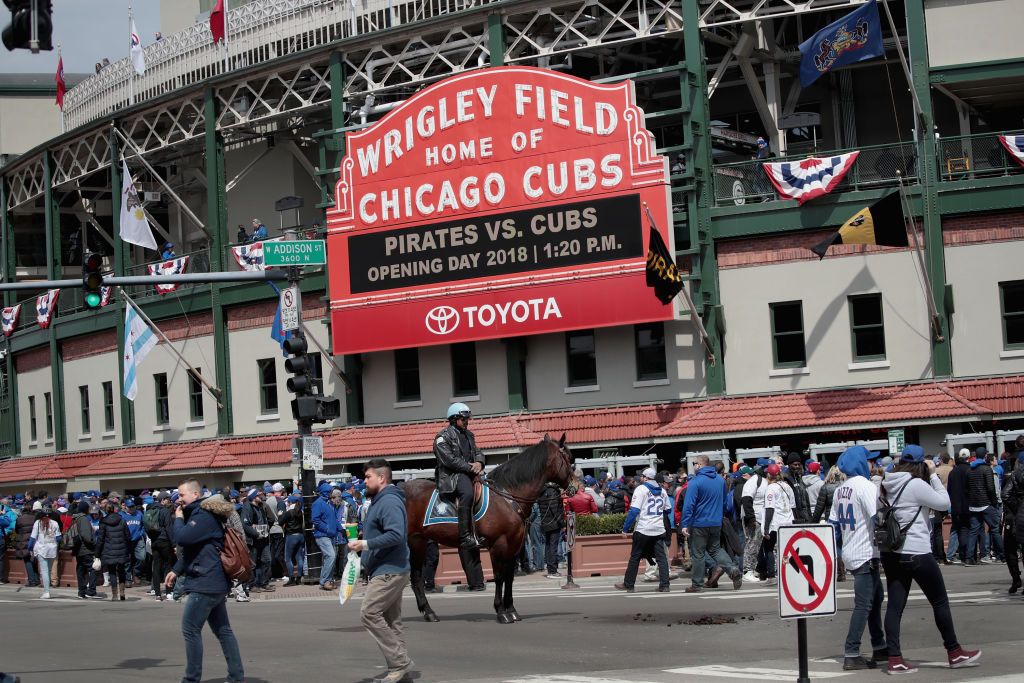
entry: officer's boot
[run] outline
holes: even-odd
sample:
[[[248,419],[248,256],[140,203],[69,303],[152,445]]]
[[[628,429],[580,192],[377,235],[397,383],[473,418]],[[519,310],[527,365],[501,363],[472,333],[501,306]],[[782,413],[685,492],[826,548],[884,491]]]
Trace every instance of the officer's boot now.
[[[475,549],[480,547],[479,541],[476,537],[473,518],[473,502],[471,498],[467,501],[460,501],[458,509],[458,525],[460,544],[460,548],[471,549]]]

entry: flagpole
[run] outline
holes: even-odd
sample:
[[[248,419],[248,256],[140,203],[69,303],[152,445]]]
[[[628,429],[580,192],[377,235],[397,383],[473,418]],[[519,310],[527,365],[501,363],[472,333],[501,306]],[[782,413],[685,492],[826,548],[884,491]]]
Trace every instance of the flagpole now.
[[[300,324],[306,337],[310,339],[313,343],[327,359],[331,366],[339,377],[344,383],[346,387],[346,393],[352,393],[352,387],[349,378],[333,359],[331,355],[316,338],[301,319]]]
[[[678,295],[682,297],[690,312],[691,318],[696,326],[702,342],[707,352],[707,357],[712,367],[717,363],[710,340],[709,336],[693,301],[686,288],[685,283],[683,283]],[[656,223],[654,220],[647,203],[643,201],[643,206],[650,224],[656,227]]]
[[[129,105],[134,104],[134,79],[135,75],[134,70],[134,66],[131,59],[131,45],[132,23],[133,11],[131,6],[129,5],[128,9],[129,27],[129,68]]]
[[[897,175],[901,206],[904,216],[906,230],[909,221],[909,229],[926,290],[926,296],[934,339],[937,342],[943,342],[941,323],[934,299],[931,280],[925,263],[922,245],[911,214],[909,198],[905,195],[902,175],[898,170]]]
[[[230,71],[229,64],[230,51],[229,44],[229,23],[228,19],[229,9],[229,0],[224,0],[223,9],[224,39],[223,37],[225,51],[224,62],[224,73],[226,74]]]
[[[907,80],[915,109],[919,117],[924,117],[924,112],[916,91],[913,85],[913,80],[907,59],[904,53],[903,48],[890,11],[887,0],[878,0],[878,3],[882,5],[893,37],[896,50]],[[920,125],[916,125],[914,129],[919,129]]]
[[[142,309],[127,293],[123,287],[118,287],[125,300],[155,332],[166,345],[166,346],[193,375],[198,378],[211,395],[217,402],[218,409],[224,408],[220,401],[222,395],[222,391],[208,382],[183,356],[174,346],[158,326],[146,314]]]
[[[58,108],[60,109],[61,129],[61,134],[65,133],[65,122],[63,104]],[[62,64],[62,46],[59,42],[57,46],[58,54],[58,65]],[[63,81],[63,74],[61,74],[61,78]]]

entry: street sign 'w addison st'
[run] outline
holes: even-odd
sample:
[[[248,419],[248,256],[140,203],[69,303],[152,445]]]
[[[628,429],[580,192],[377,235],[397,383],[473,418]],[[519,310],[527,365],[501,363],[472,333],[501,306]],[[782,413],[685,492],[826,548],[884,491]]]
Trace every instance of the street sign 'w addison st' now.
[[[370,128],[348,133],[333,209],[328,211],[328,263],[334,352],[342,354],[671,319],[674,308],[660,304],[646,286],[644,277],[647,231],[642,205],[646,201],[671,248],[667,160],[654,154],[652,138],[634,101],[632,84],[599,85],[557,72],[527,67],[499,67],[449,78],[414,95]]]

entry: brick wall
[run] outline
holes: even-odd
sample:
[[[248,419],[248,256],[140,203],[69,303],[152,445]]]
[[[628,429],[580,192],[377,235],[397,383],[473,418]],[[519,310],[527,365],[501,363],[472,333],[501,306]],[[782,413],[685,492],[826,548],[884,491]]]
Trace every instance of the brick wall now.
[[[825,239],[834,230],[830,229],[822,229],[745,239],[723,241],[716,244],[718,266],[722,269],[783,263],[799,261],[818,260],[818,256],[809,249]],[[873,245],[848,245],[841,244],[830,247],[826,259],[864,254],[896,251],[910,249],[899,247],[884,247]]]
[[[62,342],[61,348],[63,359],[69,361],[111,352],[117,353],[117,339],[115,330],[108,330],[87,335],[80,336]]]
[[[1024,212],[1004,212],[988,214],[972,214],[944,217],[942,222],[943,228],[943,241],[945,246],[960,246],[976,244],[1020,240],[1024,240]]]
[[[208,312],[190,315],[188,318],[182,317],[171,318],[154,321],[170,341],[175,341],[187,338],[212,335],[213,331],[212,314]]]
[[[15,371],[20,374],[26,372],[50,366],[50,353],[48,344],[31,350],[16,354],[14,358],[15,366]]]

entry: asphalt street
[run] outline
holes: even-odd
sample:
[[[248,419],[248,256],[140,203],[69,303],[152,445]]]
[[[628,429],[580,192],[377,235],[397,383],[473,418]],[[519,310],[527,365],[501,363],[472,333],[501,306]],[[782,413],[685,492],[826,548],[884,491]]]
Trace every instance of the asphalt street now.
[[[583,579],[580,591],[562,591],[557,582],[536,576],[518,580],[516,605],[524,621],[500,626],[494,619],[491,594],[448,592],[429,596],[442,622],[430,625],[419,618],[410,592],[403,604],[410,653],[417,665],[411,679],[423,683],[654,683],[718,680],[795,680],[797,669],[797,623],[778,619],[777,588],[725,588],[696,595],[683,594],[686,578],[674,582],[671,594],[653,593],[655,585],[640,583],[632,596],[612,590],[613,577]],[[148,599],[136,588],[126,602],[78,601],[73,590],[55,590],[56,600],[38,600],[39,590],[0,585],[0,671],[18,674],[25,683],[44,683],[72,680],[78,683],[179,681],[185,660],[179,625],[182,605]],[[360,593],[342,607],[335,595],[303,587],[283,589],[247,604],[229,603],[230,616],[241,647],[248,683],[299,681],[363,683],[382,673],[382,657],[359,623]],[[1008,578],[1004,565],[943,568],[961,644],[985,651],[979,667],[949,671],[928,603],[915,587],[903,619],[903,655],[923,667],[913,681],[1020,681],[1022,643],[1020,629],[1024,597],[1007,595]],[[811,679],[884,680],[884,672],[842,672],[842,646],[852,605],[852,582],[839,584],[839,614],[808,621]],[[204,682],[223,682],[225,666],[215,639],[207,631]],[[712,625],[690,625],[694,621],[726,622]],[[871,652],[865,634],[864,653]]]

